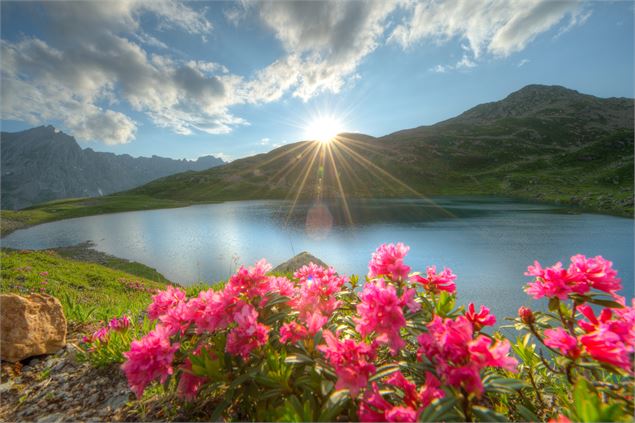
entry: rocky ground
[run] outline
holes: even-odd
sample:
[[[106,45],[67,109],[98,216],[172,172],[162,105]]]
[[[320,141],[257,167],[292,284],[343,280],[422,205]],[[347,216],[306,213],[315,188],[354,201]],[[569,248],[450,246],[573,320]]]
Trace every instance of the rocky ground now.
[[[16,363],[2,362],[0,386],[0,421],[21,421],[50,422],[87,420],[96,421],[130,420],[127,403],[135,397],[129,389],[124,376],[118,366],[98,370],[87,363],[83,363],[78,360],[78,344],[80,333],[89,332],[80,328],[69,328],[69,338],[66,347],[52,355],[35,357]]]

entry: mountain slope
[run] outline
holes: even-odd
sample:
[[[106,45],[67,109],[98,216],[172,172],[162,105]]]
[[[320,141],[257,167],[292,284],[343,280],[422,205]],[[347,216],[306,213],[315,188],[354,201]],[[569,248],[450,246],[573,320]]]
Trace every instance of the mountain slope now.
[[[110,153],[96,152],[91,149],[82,150],[73,137],[65,134],[50,126],[37,128],[15,133],[2,132],[0,136],[1,162],[2,167],[1,200],[3,209],[14,209],[26,207],[36,203],[70,197],[93,197],[133,188],[157,178],[189,170],[204,170],[225,163],[220,159],[210,156],[200,158],[196,161],[176,160],[154,156],[150,158],[143,157],[135,158],[128,155],[117,155]]]
[[[557,86],[530,85],[497,102],[479,105],[454,118],[432,125],[401,131],[378,138],[357,134],[342,134],[328,146],[311,141],[286,145],[268,153],[237,160],[225,166],[201,172],[189,172],[159,179],[127,193],[157,198],[184,201],[208,201],[265,198],[308,198],[331,197],[383,197],[452,194],[492,194],[570,203],[601,211],[631,215],[633,210],[633,100],[622,98],[602,99]]]

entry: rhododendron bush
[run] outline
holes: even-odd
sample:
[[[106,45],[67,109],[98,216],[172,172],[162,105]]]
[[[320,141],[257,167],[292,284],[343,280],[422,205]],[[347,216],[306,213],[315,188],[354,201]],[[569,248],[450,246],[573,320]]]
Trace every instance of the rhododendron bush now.
[[[190,299],[180,288],[171,287],[155,295],[147,313],[157,324],[148,334],[132,342],[122,367],[132,390],[139,398],[152,383],[159,383],[186,402],[212,404],[207,419],[274,421],[473,421],[598,421],[633,420],[633,358],[635,342],[635,310],[616,294],[622,287],[611,262],[599,257],[574,256],[567,268],[560,263],[544,269],[538,262],[528,268],[526,292],[534,299],[548,298],[548,311],[535,311],[522,306],[517,317],[508,319],[507,333],[515,327],[517,335],[507,339],[493,328],[497,321],[486,305],[455,306],[457,278],[450,269],[427,267],[424,273],[415,273],[403,262],[410,248],[401,244],[381,245],[372,256],[365,282],[310,263],[296,271],[292,278],[268,275],[272,266],[262,259],[252,267],[241,267],[220,290],[209,289]]]

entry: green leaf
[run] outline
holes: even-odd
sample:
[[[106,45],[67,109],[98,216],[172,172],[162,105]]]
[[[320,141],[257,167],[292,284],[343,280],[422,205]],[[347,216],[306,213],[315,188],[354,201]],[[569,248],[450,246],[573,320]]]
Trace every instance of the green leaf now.
[[[334,391],[329,397],[321,411],[318,421],[325,422],[334,421],[336,416],[340,414],[347,404],[350,398],[350,394],[348,389]]]
[[[399,364],[392,363],[394,364],[389,364],[381,366],[377,369],[375,374],[369,378],[369,382],[373,382],[384,378],[394,373],[399,370]]]
[[[432,422],[447,421],[449,412],[454,408],[457,403],[456,397],[451,396],[447,396],[440,399],[435,400],[427,407],[424,410],[419,417],[419,421],[424,422]]]
[[[560,300],[556,297],[549,299],[548,309],[551,311],[557,311],[559,308]]]
[[[301,353],[298,353],[287,356],[285,360],[285,363],[292,364],[296,364],[313,363],[313,359],[310,357]]]
[[[215,421],[213,422],[219,421],[220,417],[223,413],[231,404],[229,401],[223,400],[215,407],[210,417],[210,421]]]
[[[536,414],[526,407],[519,403],[516,407],[517,411],[524,421],[531,422],[536,422],[540,421],[540,419]]]
[[[509,421],[506,417],[501,414],[494,411],[488,408],[480,406],[473,406],[472,410],[474,414],[480,421],[489,422],[507,422]]]

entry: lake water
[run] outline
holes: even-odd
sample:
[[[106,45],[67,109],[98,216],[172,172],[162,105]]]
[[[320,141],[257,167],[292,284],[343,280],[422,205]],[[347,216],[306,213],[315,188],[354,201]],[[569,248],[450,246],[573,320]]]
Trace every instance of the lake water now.
[[[415,270],[425,270],[425,265],[450,266],[459,277],[456,281],[460,303],[471,301],[489,306],[499,316],[514,315],[520,305],[532,305],[532,301],[521,289],[529,279],[522,274],[535,259],[548,266],[558,261],[567,262],[570,256],[579,253],[589,256],[601,255],[613,261],[621,276],[627,297],[633,297],[633,220],[596,214],[571,214],[564,209],[546,205],[521,203],[510,199],[480,198],[436,198],[432,201],[414,200],[379,200],[350,202],[348,209],[336,203],[301,203],[292,208],[291,203],[282,201],[253,201],[200,205],[183,208],[121,213],[58,221],[14,232],[2,240],[2,247],[38,249],[72,245],[88,241],[94,243],[96,249],[120,257],[141,262],[155,268],[171,280],[184,284],[200,281],[210,282],[226,279],[239,263],[251,264],[265,256],[274,266],[302,251],[308,251],[345,274],[365,274],[371,253],[382,243],[403,242],[412,247],[406,261]]]

